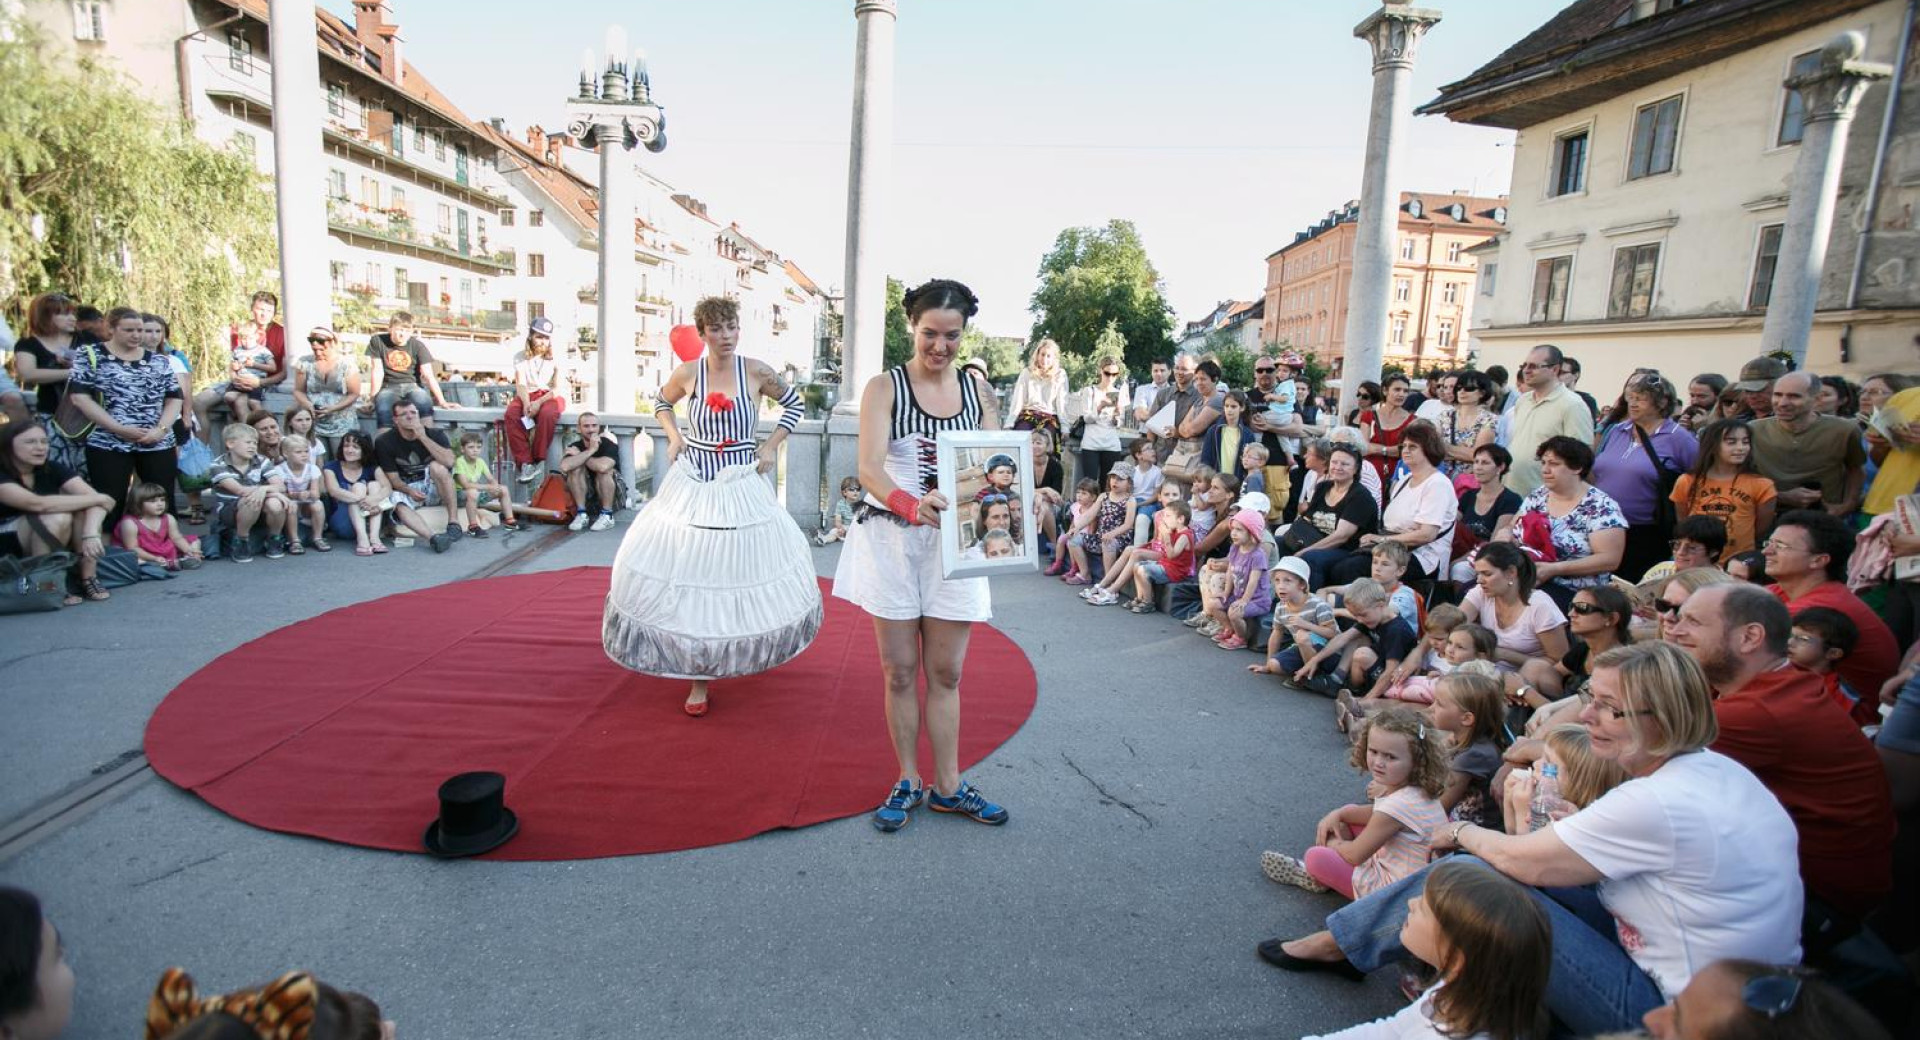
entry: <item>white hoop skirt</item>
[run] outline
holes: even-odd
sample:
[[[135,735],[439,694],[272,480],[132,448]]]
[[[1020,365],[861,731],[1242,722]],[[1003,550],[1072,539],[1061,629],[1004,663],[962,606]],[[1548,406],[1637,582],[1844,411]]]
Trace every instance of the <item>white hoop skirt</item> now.
[[[794,658],[812,642],[822,623],[823,607],[806,538],[775,498],[772,484],[750,464],[725,468],[705,482],[685,457],[675,462],[659,490],[630,523],[614,564],[603,620],[603,646],[610,659],[626,668],[649,675],[682,679],[719,679],[764,672]]]

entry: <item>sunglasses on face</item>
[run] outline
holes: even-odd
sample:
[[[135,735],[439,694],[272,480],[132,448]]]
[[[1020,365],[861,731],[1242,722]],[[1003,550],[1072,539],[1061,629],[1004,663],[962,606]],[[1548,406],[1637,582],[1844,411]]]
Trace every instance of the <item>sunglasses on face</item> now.
[[[1590,603],[1575,602],[1570,605],[1569,611],[1574,614],[1582,616],[1588,616],[1605,612],[1600,606]]]
[[[1653,606],[1657,613],[1664,615],[1671,615],[1677,617],[1683,605],[1679,603],[1672,603],[1662,599],[1655,600]]]
[[[1255,367],[1253,371],[1257,374],[1272,374],[1277,370],[1273,367]]]

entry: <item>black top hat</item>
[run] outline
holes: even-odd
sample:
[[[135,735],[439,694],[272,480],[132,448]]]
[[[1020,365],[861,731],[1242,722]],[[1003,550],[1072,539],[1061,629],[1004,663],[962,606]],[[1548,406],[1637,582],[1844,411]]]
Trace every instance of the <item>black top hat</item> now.
[[[440,810],[438,819],[426,829],[424,840],[425,848],[436,857],[450,858],[478,855],[502,845],[518,832],[518,820],[514,813],[504,806],[504,775],[493,772],[470,772],[453,776],[439,787]]]

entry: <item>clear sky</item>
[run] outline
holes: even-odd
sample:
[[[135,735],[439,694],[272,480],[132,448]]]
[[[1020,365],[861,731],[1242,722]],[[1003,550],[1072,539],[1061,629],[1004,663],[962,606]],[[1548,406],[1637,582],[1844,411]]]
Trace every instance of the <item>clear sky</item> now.
[[[1061,228],[1129,218],[1139,226],[1180,323],[1202,317],[1222,298],[1254,299],[1264,290],[1264,257],[1358,191],[1371,82],[1369,49],[1351,29],[1379,4],[1362,0],[899,0],[894,193],[887,215],[885,267],[908,282],[940,275],[968,281],[984,300],[979,324],[992,334],[1025,335],[1038,263]],[[852,0],[542,0],[394,0],[409,59],[475,120],[504,116],[517,132],[532,122],[562,130],[584,48],[601,49],[606,25],[618,23],[649,56],[656,99],[668,108],[670,145],[647,167],[831,286],[842,284],[854,26]],[[1442,0],[1444,18],[1422,45],[1413,80],[1416,105],[1476,68],[1564,6],[1556,0]],[[1505,192],[1509,179],[1511,133],[1416,118],[1403,159],[1403,190]],[[321,0],[351,18],[349,3]]]

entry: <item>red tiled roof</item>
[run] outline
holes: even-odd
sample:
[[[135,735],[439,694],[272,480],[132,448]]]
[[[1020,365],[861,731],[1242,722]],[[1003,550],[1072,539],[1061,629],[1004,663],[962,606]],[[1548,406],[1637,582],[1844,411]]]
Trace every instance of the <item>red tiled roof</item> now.
[[[783,260],[784,267],[788,274],[801,288],[809,293],[817,295],[824,295],[817,284],[793,262],[789,260]]]

